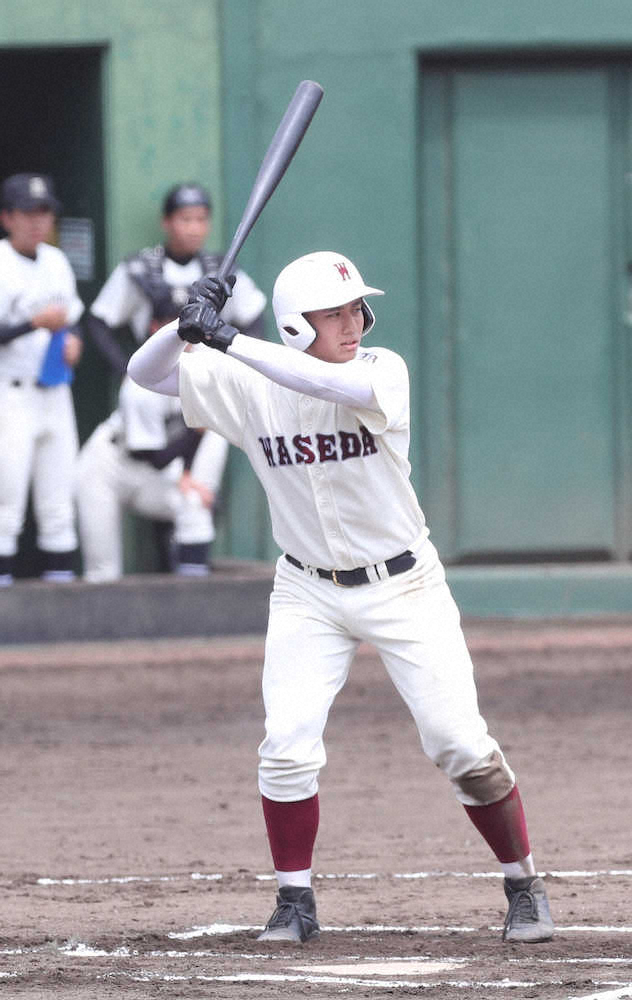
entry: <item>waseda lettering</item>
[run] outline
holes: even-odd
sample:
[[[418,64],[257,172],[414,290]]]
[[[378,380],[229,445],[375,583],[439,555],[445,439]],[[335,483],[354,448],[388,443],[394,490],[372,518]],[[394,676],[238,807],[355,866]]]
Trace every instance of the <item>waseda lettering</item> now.
[[[361,454],[361,441],[357,434],[351,432],[341,431],[339,433],[340,440],[341,460],[345,460],[350,458],[357,457]]]
[[[258,438],[269,467],[286,466],[305,464],[344,461],[355,458],[366,457],[378,453],[377,444],[373,436],[364,425],[359,425],[359,433],[345,431],[329,434],[317,433],[315,441],[308,435],[294,435],[289,444],[284,435],[278,435],[273,439],[267,436]]]
[[[299,435],[295,435],[292,439],[292,444],[296,450],[295,457],[296,464],[306,463],[304,464],[310,464],[314,462],[316,457],[314,451],[310,448],[311,438]]]
[[[321,462],[338,460],[336,449],[336,438],[335,434],[319,434],[317,436],[319,458]]]
[[[291,465],[292,461],[283,436],[277,436],[276,440],[277,445],[278,465]]]

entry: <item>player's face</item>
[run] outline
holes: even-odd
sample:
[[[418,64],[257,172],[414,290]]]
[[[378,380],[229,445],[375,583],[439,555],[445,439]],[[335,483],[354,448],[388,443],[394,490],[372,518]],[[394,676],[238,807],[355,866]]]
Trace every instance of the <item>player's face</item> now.
[[[362,299],[358,299],[344,305],[333,308],[317,310],[306,313],[305,317],[316,331],[316,338],[306,352],[324,361],[335,363],[341,363],[354,359],[357,352],[364,328],[364,316],[362,310]]]
[[[53,234],[55,219],[54,213],[48,209],[42,209],[26,212],[16,209],[11,211],[3,211],[2,216],[2,224],[9,235],[9,239],[14,249],[23,254],[33,255],[39,243],[49,240]]]
[[[170,250],[178,256],[192,255],[201,250],[207,240],[210,230],[210,216],[207,208],[202,205],[197,206],[189,206],[178,209],[162,219],[162,225],[167,237],[166,242]]]

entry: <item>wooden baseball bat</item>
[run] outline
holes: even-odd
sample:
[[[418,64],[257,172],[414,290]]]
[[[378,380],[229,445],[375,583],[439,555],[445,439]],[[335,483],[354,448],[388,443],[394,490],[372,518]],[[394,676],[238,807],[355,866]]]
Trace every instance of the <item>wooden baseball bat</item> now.
[[[291,161],[313,117],[323,95],[323,89],[317,82],[305,80],[300,83],[283,116],[266,152],[256,177],[247,203],[230,245],[217,274],[218,279],[223,280],[231,272],[238,254],[263,209],[279,183]]]

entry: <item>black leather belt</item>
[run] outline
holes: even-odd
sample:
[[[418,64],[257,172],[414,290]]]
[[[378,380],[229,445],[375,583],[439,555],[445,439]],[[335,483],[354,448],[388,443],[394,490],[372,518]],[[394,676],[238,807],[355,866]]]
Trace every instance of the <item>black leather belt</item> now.
[[[378,579],[380,578],[377,566],[371,567],[361,567],[350,570],[327,570],[315,567],[315,571],[319,577],[332,581],[338,586],[351,587],[366,584],[372,582],[367,569],[374,569]],[[384,565],[390,577],[404,572],[410,569],[415,565],[416,560],[411,550],[407,550],[379,565]],[[298,569],[306,570],[305,566],[292,556],[286,553],[284,558]]]

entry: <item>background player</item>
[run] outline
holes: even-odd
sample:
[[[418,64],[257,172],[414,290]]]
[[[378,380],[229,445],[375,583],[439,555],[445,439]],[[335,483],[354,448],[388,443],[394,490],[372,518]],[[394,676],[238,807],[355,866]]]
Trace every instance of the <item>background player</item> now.
[[[173,524],[174,546],[170,568],[180,575],[201,576],[209,572],[210,544],[215,536],[213,512],[226,461],[228,446],[226,439],[211,431],[200,432],[184,427],[178,399],[150,392],[127,378],[122,383],[117,410],[94,430],[81,449],[78,462],[77,491],[78,514],[84,578],[89,582],[110,582],[122,576],[124,567],[122,517],[125,509],[158,521]]]
[[[212,205],[209,193],[197,183],[175,185],[164,198],[161,223],[165,234],[165,243],[144,249],[121,262],[110,275],[88,312],[87,329],[99,349],[109,361],[113,369],[122,375],[126,370],[129,354],[123,347],[120,334],[123,328],[129,327],[137,344],[141,343],[158,328],[178,316],[188,297],[192,285],[206,274],[216,272],[220,265],[223,255],[207,251],[204,247],[212,232]],[[263,313],[267,298],[244,271],[239,270],[233,296],[225,319],[250,336],[263,337]]]
[[[2,224],[9,237],[0,241],[0,584],[11,584],[31,484],[43,578],[60,582],[74,578],[73,560],[77,542],[73,505],[74,470],[78,441],[71,387],[72,369],[80,358],[82,343],[75,327],[83,311],[70,263],[62,251],[49,244],[60,208],[50,177],[30,172],[7,177],[1,189]]]
[[[386,348],[361,348],[361,339],[375,323],[365,297],[383,293],[366,285],[353,263],[338,253],[316,252],[284,267],[275,284],[272,306],[284,346],[245,339],[217,317],[231,289],[210,278],[200,284],[177,322],[156,333],[131,359],[128,371],[137,382],[166,394],[179,393],[188,425],[213,427],[246,452],[267,493],[275,539],[284,553],[278,560],[270,608],[263,678],[267,730],[259,749],[259,782],[267,831],[279,887],[277,905],[260,939],[305,941],[319,932],[311,881],[312,854],[318,826],[318,776],[327,759],[322,738],[330,707],[346,679],[354,653],[361,640],[373,644],[414,718],[426,754],[449,777],[457,798],[500,862],[509,906],[502,936],[509,941],[545,941],[554,934],[543,882],[536,874],[521,800],[513,773],[479,712],[472,664],[460,626],[459,615],[409,478],[408,448],[410,432],[408,372],[403,358]],[[182,353],[186,342],[202,342],[214,350]]]
[[[87,318],[88,332],[115,372],[124,374],[130,352],[124,348],[123,329],[129,327],[137,344],[141,343],[160,326],[177,317],[189,294],[192,284],[206,274],[219,268],[223,256],[204,249],[212,230],[212,203],[208,191],[196,182],[173,186],[164,198],[161,221],[165,236],[165,243],[144,249],[121,262],[113,271],[90,308]],[[264,335],[263,316],[267,298],[244,271],[239,270],[233,295],[227,310],[227,319],[245,334],[260,338]],[[109,565],[108,579],[115,565],[104,553],[119,545],[120,527],[114,527],[118,519],[113,516],[109,533],[98,520],[98,509],[80,500],[82,536],[89,547],[87,577],[93,579],[95,564]],[[117,453],[119,474],[108,478],[110,488],[118,488],[120,505],[150,515],[146,503],[130,503],[129,485],[144,471],[123,462],[120,447]],[[153,531],[157,546],[159,567],[166,572],[171,568],[172,533],[170,521],[153,518]],[[196,470],[201,482],[218,482],[214,449],[205,448],[196,460]],[[94,465],[96,447],[108,451],[105,433],[90,442],[91,461]],[[86,478],[88,463],[82,459],[80,486],[82,497],[91,495]],[[174,430],[175,415],[171,412],[171,448],[178,440],[187,441]],[[160,449],[163,430],[151,439],[150,447]],[[115,455],[111,452],[102,456],[112,473]],[[209,456],[210,466],[204,470],[201,462]],[[94,545],[98,538],[101,552],[98,556]],[[124,403],[118,408],[128,412],[128,404]],[[145,479],[149,480],[150,472],[145,468]],[[183,452],[181,458],[191,458]]]

